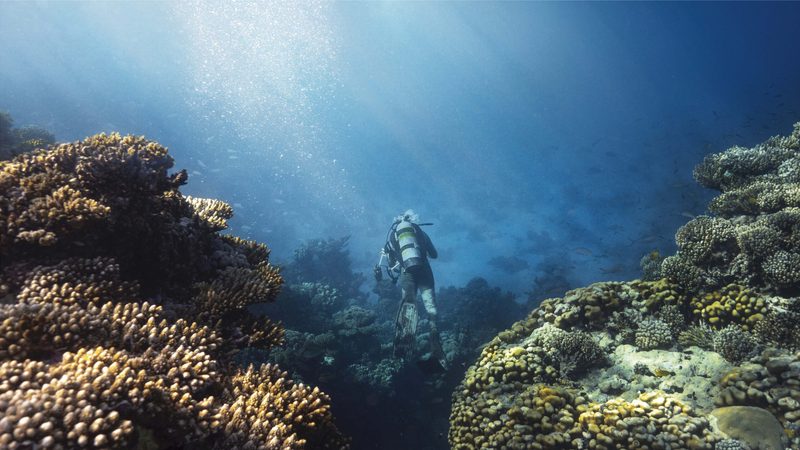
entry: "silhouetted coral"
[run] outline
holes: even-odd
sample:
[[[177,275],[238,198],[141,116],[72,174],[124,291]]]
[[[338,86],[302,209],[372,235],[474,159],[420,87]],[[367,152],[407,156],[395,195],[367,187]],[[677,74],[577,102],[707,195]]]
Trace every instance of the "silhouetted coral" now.
[[[6,112],[0,111],[0,161],[6,160],[22,153],[53,144],[56,141],[54,135],[41,127],[33,126],[26,126],[19,128],[14,127],[12,117]]]

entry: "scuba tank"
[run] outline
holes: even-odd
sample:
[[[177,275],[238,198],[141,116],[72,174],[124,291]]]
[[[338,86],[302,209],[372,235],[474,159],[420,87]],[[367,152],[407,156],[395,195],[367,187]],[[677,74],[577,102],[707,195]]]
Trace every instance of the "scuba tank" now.
[[[418,241],[415,228],[412,223],[406,220],[401,220],[397,225],[395,229],[395,237],[398,243],[400,250],[400,259],[405,269],[421,265],[425,262],[425,257]]]

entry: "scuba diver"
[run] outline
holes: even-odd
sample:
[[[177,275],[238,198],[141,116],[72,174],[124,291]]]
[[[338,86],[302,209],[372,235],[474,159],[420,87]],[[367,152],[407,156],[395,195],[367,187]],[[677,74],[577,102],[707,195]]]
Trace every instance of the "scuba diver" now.
[[[374,270],[376,281],[381,281],[383,272],[383,261],[387,260],[386,271],[394,283],[399,280],[402,293],[402,298],[395,324],[394,355],[399,358],[407,359],[414,350],[418,317],[416,302],[417,289],[421,292],[422,301],[430,322],[430,352],[416,362],[422,371],[428,373],[442,372],[446,370],[446,361],[442,348],[437,326],[437,311],[435,303],[434,276],[428,258],[436,259],[438,254],[429,237],[420,227],[432,223],[418,223],[418,218],[412,209],[395,218],[388,232],[385,244],[381,251],[380,259]]]

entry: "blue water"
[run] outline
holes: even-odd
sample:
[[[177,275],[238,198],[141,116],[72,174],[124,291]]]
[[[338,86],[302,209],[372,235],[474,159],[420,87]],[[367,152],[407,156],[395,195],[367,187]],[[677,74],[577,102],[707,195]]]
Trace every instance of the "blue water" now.
[[[70,3],[40,2],[0,3],[0,109],[10,112],[18,125],[38,124],[54,132],[58,140],[74,140],[102,131],[143,134],[168,146],[180,167],[191,173],[183,193],[224,199],[236,207],[231,232],[270,244],[274,261],[287,260],[305,239],[348,235],[355,269],[370,271],[392,218],[409,207],[435,225],[427,229],[442,256],[434,265],[438,285],[462,285],[476,274],[511,291],[544,296],[548,286],[574,287],[601,280],[639,277],[639,257],[651,250],[674,252],[673,234],[690,216],[703,213],[709,193],[694,184],[690,171],[705,155],[735,144],[750,146],[773,134],[787,133],[800,117],[800,59],[798,55],[799,3],[227,3],[204,1],[174,3]]]

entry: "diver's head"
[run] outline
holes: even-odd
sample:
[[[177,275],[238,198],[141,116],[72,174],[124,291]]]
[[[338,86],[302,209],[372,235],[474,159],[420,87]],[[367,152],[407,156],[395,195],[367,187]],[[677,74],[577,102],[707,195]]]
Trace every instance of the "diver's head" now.
[[[419,222],[419,218],[417,214],[415,213],[413,209],[407,209],[405,212],[395,218],[395,222],[406,221],[414,223],[415,223]]]

